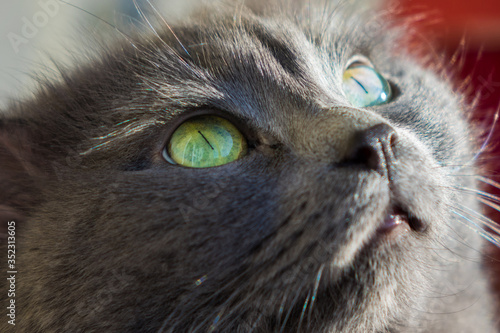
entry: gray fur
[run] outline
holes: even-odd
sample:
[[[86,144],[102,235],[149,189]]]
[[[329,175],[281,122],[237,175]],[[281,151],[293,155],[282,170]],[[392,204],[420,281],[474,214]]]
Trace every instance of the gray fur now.
[[[467,106],[446,79],[419,64],[402,46],[401,33],[372,18],[376,15],[345,3],[339,5],[305,1],[306,5],[281,6],[277,11],[261,10],[261,17],[240,6],[211,7],[174,28],[178,41],[164,24],[159,24],[157,37],[150,31],[103,46],[98,57],[61,72],[61,81],[43,83],[35,99],[12,104],[0,119],[3,205],[19,221],[18,239],[17,332],[405,332],[494,332],[488,284],[481,270],[482,238],[453,212],[468,209],[479,211],[478,201],[456,188],[475,188],[474,140],[466,118]],[[167,139],[182,119],[200,112],[224,114],[240,126],[253,147],[248,156],[228,165],[205,169],[188,169],[166,163],[160,156]],[[397,89],[396,99],[385,105],[362,109],[352,108],[341,90],[342,73],[352,56],[364,55]],[[397,135],[385,177],[355,157],[359,135],[381,124],[389,125]],[[413,230],[392,241],[375,236],[389,205],[396,203],[426,225],[423,230]],[[4,317],[0,323],[1,332],[10,328]]]

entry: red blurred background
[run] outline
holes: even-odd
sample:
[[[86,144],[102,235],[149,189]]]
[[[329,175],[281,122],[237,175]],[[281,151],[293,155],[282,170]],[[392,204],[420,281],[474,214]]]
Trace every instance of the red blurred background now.
[[[492,109],[496,110],[500,103],[500,0],[478,0],[474,1],[466,0],[388,0],[393,13],[398,16],[408,18],[415,18],[412,24],[424,37],[435,42],[439,51],[444,51],[450,57],[458,51],[462,56],[463,66],[456,66],[460,79],[465,80],[470,76],[472,88],[471,94],[483,92],[478,105],[481,110]],[[463,54],[460,46],[463,41]]]
[[[455,62],[458,82],[467,85],[470,100],[477,99],[477,106],[474,116],[474,121],[484,124],[485,130],[490,130],[494,116],[500,105],[500,0],[397,0],[387,0],[392,13],[400,18],[410,19],[412,27],[418,30],[418,40],[426,42],[430,40],[434,41],[438,51],[443,51],[449,64],[454,54],[458,54],[460,59]],[[494,131],[486,153],[482,157],[484,173],[492,180],[500,182],[500,122]],[[497,299],[500,299],[500,248],[490,245],[489,254],[485,259]],[[490,209],[486,209],[486,214],[500,225],[500,212]],[[485,190],[500,197],[500,189],[485,186]],[[500,306],[498,306],[497,317],[500,318]]]

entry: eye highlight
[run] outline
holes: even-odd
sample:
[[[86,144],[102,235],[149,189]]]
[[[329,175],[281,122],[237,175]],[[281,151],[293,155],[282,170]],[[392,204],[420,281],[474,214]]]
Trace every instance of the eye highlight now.
[[[391,99],[391,89],[389,84],[385,78],[379,74],[376,70],[369,66],[359,63],[354,63],[347,68],[343,75],[343,89],[346,96],[351,103],[356,107],[366,107],[378,105],[386,103]]]
[[[193,168],[205,168],[223,165],[234,161],[245,155],[247,151],[247,144],[246,140],[240,131],[231,123],[227,120],[223,118],[215,116],[199,116],[188,120],[181,124],[174,132],[170,140],[163,153],[165,159],[171,163]]]

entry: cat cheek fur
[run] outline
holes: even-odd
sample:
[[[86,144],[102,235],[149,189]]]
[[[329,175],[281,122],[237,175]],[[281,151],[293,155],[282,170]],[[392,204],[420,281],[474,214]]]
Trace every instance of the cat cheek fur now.
[[[476,188],[470,130],[463,113],[467,107],[443,79],[419,64],[398,47],[399,35],[382,24],[366,26],[362,23],[374,13],[359,11],[357,5],[292,1],[269,11],[256,1],[249,9],[213,6],[171,30],[161,22],[158,31],[124,37],[99,51],[99,56],[62,73],[61,81],[44,84],[34,99],[14,104],[0,115],[1,186],[12,190],[0,198],[1,219],[19,218],[18,266],[23,278],[19,280],[18,329],[22,332],[55,331],[104,332],[494,332],[487,281],[481,269],[481,238],[453,210],[479,211],[478,201],[455,188]],[[237,161],[216,168],[192,169],[170,164],[160,157],[166,141],[180,121],[200,112],[222,114],[235,121],[253,143],[248,155]],[[401,90],[390,103],[369,108],[352,108],[342,92],[341,75],[354,54],[366,57]],[[393,232],[383,232],[399,220],[404,222]],[[1,330],[7,330],[7,321],[0,321]]]

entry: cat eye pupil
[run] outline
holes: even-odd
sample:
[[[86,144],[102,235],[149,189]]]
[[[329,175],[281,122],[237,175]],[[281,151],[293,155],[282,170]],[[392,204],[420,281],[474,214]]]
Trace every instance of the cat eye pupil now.
[[[348,100],[356,107],[366,107],[378,105],[386,103],[390,100],[391,94],[390,86],[386,79],[375,70],[372,67],[357,63],[352,65],[344,72],[343,79],[343,90]]]
[[[214,150],[213,146],[212,146],[205,136],[200,132],[202,131],[198,131],[198,132],[203,138],[205,140],[212,150]]]
[[[226,119],[215,116],[199,116],[188,120],[181,124],[173,133],[167,146],[164,151],[164,157],[170,163],[193,168],[204,168],[218,166],[232,162],[240,158],[246,154],[247,148],[246,140],[236,127]]]
[[[368,93],[368,92],[364,86],[356,79],[353,77],[350,78],[355,81],[363,90],[367,95]]]

